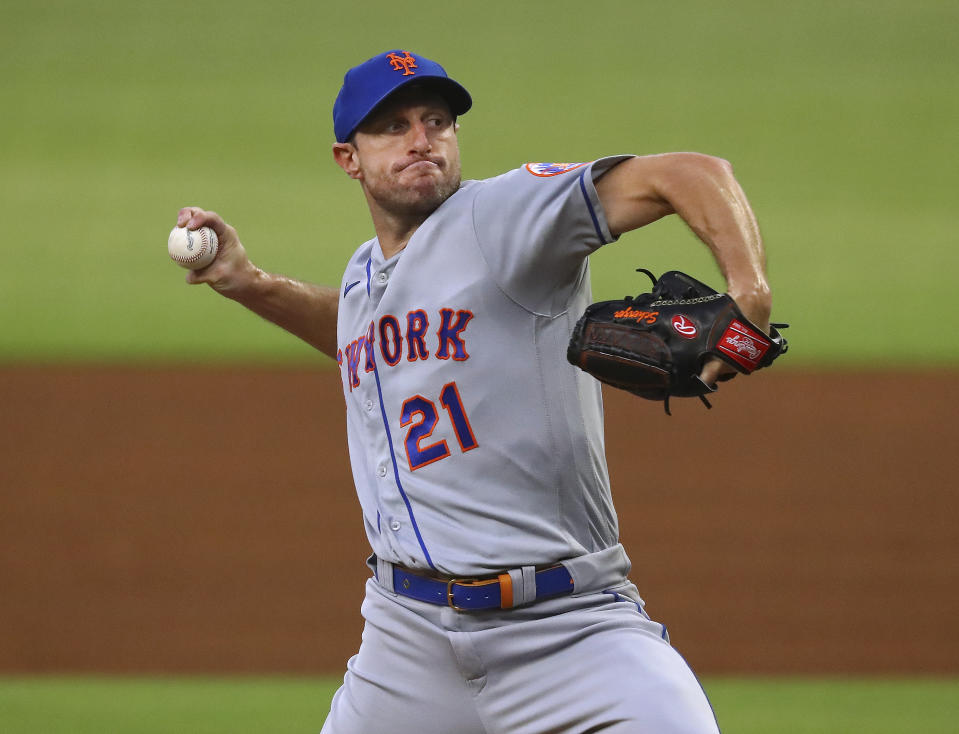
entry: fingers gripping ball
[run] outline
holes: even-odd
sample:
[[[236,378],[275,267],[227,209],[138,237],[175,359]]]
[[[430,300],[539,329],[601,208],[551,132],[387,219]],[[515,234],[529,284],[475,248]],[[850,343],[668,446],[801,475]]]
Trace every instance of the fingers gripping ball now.
[[[767,366],[787,351],[787,342],[779,332],[787,324],[771,324],[769,335],[764,333],[744,316],[732,298],[679,271],[668,271],[657,280],[649,271],[642,270],[654,281],[653,291],[620,300],[599,302],[589,306],[574,328],[567,351],[569,361],[603,382],[651,400],[662,400],[669,414],[669,397],[699,397],[709,407],[704,396],[717,389],[701,381],[699,375],[707,358],[719,358],[745,375]]]
[[[208,266],[215,259],[218,249],[218,239],[216,234],[210,227],[202,227],[196,230],[190,230],[184,227],[176,227],[171,231],[168,241],[168,251],[171,258],[182,267],[193,270],[197,270]]]

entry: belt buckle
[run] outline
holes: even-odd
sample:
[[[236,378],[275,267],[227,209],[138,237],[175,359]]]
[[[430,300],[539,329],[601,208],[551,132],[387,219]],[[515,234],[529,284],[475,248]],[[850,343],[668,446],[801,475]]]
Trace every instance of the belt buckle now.
[[[448,606],[458,612],[469,612],[474,610],[468,608],[459,606],[455,604],[453,586],[455,584],[472,587],[483,586],[499,582],[499,578],[484,579],[452,578],[447,581],[447,591],[446,593]]]

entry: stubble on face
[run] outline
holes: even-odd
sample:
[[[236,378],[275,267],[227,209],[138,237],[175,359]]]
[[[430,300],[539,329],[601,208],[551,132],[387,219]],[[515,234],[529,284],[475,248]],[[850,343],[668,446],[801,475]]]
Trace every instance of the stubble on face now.
[[[429,155],[395,165],[382,175],[365,179],[366,192],[380,207],[394,215],[428,216],[460,188],[461,180],[461,170],[458,157],[451,161],[442,156]]]

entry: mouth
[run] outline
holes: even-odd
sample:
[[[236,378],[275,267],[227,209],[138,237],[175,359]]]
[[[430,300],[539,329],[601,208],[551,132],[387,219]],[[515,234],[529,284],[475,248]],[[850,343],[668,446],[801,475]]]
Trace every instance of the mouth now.
[[[431,159],[418,159],[400,165],[397,171],[427,171],[441,168],[440,164],[438,161]]]

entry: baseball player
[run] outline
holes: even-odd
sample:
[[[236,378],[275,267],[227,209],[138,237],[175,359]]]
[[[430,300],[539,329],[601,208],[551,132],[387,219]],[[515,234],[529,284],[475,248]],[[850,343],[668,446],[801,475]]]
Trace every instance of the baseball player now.
[[[525,734],[605,732],[718,732],[711,706],[690,668],[670,645],[665,626],[650,619],[628,574],[631,565],[619,537],[605,462],[600,384],[563,358],[575,321],[590,301],[588,255],[624,233],[677,212],[712,251],[732,295],[753,323],[767,330],[771,303],[759,230],[748,203],[726,162],[704,155],[616,156],[584,163],[529,163],[487,181],[461,181],[457,118],[470,110],[472,98],[439,64],[415,53],[393,49],[348,70],[334,105],[334,161],[361,186],[376,234],[356,250],[337,289],[318,286],[263,272],[252,264],[232,227],[214,213],[188,206],[178,213],[179,226],[213,226],[221,248],[210,267],[187,274],[188,282],[207,284],[337,359],[346,403],[350,458],[366,533],[373,552],[363,608],[365,631],[322,731],[330,734],[405,732],[420,734]],[[726,368],[710,361],[701,378],[713,385]]]

